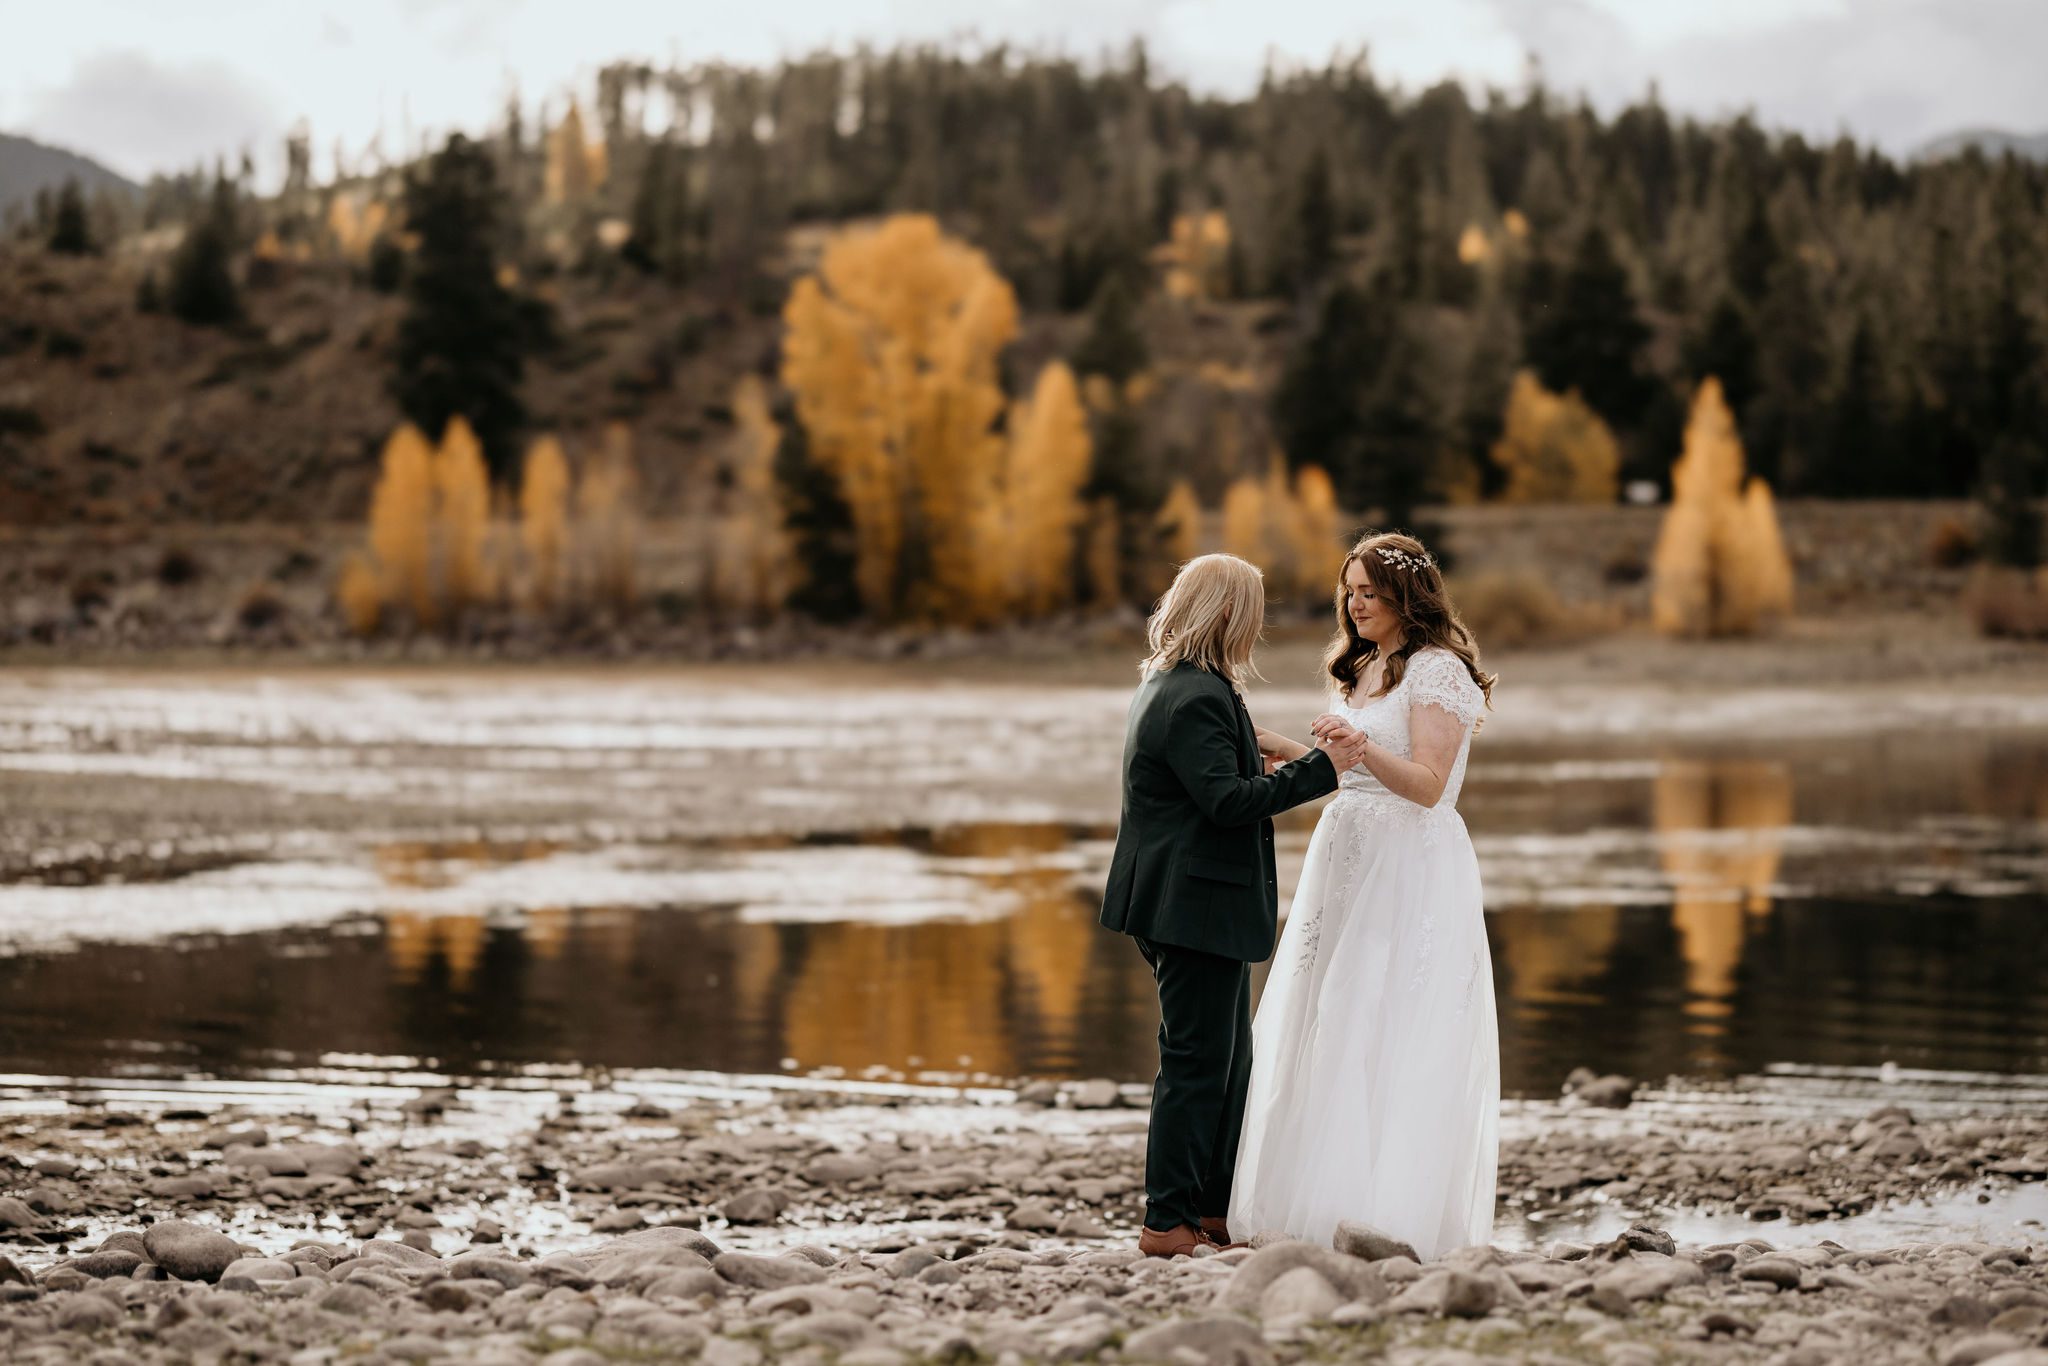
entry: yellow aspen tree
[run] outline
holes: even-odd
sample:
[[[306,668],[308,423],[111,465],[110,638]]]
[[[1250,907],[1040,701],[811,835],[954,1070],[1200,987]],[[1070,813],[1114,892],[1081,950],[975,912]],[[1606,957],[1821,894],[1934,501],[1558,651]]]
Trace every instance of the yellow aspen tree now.
[[[484,549],[490,522],[490,482],[479,440],[468,421],[457,414],[448,423],[433,461],[435,557],[439,568],[438,580],[445,608],[458,612],[490,596]]]
[[[416,624],[431,626],[439,623],[438,603],[432,578],[433,452],[422,433],[410,423],[402,423],[387,441],[383,453],[380,477],[372,495],[369,531],[370,552],[384,587],[384,601],[404,600],[410,607]]]
[[[750,373],[736,385],[732,406],[736,428],[727,463],[729,478],[727,504],[718,526],[717,551],[712,566],[711,597],[721,605],[752,614],[771,614],[780,608],[792,585],[793,552],[775,479],[774,460],[781,441],[781,428],[772,418],[765,384]]]
[[[568,529],[569,468],[558,439],[547,435],[534,442],[526,454],[519,497],[519,533],[530,575],[529,590],[533,604],[544,611],[562,601]]]
[[[817,273],[799,280],[786,307],[782,378],[793,393],[813,457],[834,476],[850,509],[856,536],[856,586],[868,611],[886,619],[920,607],[946,620],[972,617],[988,572],[975,555],[988,533],[984,503],[997,495],[1005,444],[994,428],[1004,406],[997,360],[1017,330],[1015,294],[978,251],[942,233],[934,217],[895,215],[877,227],[838,233],[825,248]],[[910,583],[906,563],[927,565],[921,581]],[[921,556],[906,556],[906,541],[915,536]]]
[[[1167,265],[1163,286],[1170,297],[1190,300],[1220,297],[1225,291],[1231,234],[1228,219],[1222,212],[1213,210],[1198,214],[1180,214],[1174,220],[1169,241],[1154,254]]]
[[[1652,615],[1655,628],[1667,634],[1701,636],[1737,634],[1753,631],[1790,611],[1792,576],[1768,487],[1758,478],[1745,479],[1745,455],[1717,379],[1709,376],[1697,391],[1686,431],[1684,449],[1672,470],[1673,494],[1652,559]]]
[[[1561,396],[1548,390],[1530,370],[1519,370],[1511,387],[1502,434],[1492,449],[1492,460],[1506,472],[1508,480],[1501,496],[1504,501],[1519,503],[1546,502],[1611,503],[1618,494],[1620,450],[1608,426],[1572,391]]]
[[[1185,480],[1176,480],[1169,488],[1167,495],[1155,518],[1161,549],[1169,562],[1178,567],[1199,554],[1202,511],[1199,501],[1190,483]]]
[[[562,122],[549,134],[544,179],[544,191],[549,202],[559,205],[579,203],[592,192],[601,179],[594,164],[593,147],[587,139],[579,105],[572,99]]]
[[[1246,476],[1235,480],[1226,491],[1222,509],[1223,519],[1222,537],[1224,550],[1263,568],[1269,558],[1265,541],[1267,524],[1266,499],[1264,482]]]
[[[592,592],[599,603],[619,611],[629,609],[634,601],[639,525],[634,500],[637,482],[632,457],[630,435],[621,422],[608,425],[599,456],[586,462],[576,490],[577,536]]]
[[[1311,602],[1334,589],[1346,551],[1340,540],[1339,511],[1332,481],[1321,467],[1307,464],[1297,471],[1294,483],[1294,523],[1298,539],[1295,557],[1301,597]]]
[[[1299,553],[1303,541],[1298,514],[1283,460],[1276,452],[1269,457],[1260,493],[1265,523],[1260,537],[1266,559],[1253,561],[1261,565],[1267,582],[1278,597],[1289,598],[1296,596],[1302,584],[1303,570]]]
[[[350,553],[344,562],[336,590],[336,595],[344,620],[351,631],[360,636],[374,635],[380,621],[383,605],[384,587],[372,560],[360,551]]]
[[[1028,616],[1045,616],[1067,598],[1071,582],[1076,533],[1087,515],[1080,493],[1088,478],[1092,456],[1091,436],[1074,375],[1064,362],[1054,361],[1041,370],[1031,398],[1017,405],[1011,422],[1003,500],[1007,524],[1003,560],[1007,568],[1008,606]]]
[[[1083,555],[1085,573],[1091,599],[1098,608],[1106,609],[1117,605],[1122,599],[1122,556],[1120,519],[1114,498],[1103,497],[1094,500],[1089,510]]]

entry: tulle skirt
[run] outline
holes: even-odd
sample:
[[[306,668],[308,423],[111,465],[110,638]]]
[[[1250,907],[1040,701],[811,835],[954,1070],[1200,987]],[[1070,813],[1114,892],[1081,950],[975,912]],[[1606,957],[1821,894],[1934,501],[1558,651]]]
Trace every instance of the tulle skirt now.
[[[1253,1068],[1229,1215],[1233,1237],[1274,1229],[1328,1246],[1339,1221],[1361,1222],[1413,1245],[1424,1259],[1490,1240],[1494,1212],[1499,1103],[1498,1027],[1478,868],[1466,828],[1454,808],[1423,809],[1382,790],[1346,788],[1326,808],[1313,834],[1292,906],[1254,1022]]]

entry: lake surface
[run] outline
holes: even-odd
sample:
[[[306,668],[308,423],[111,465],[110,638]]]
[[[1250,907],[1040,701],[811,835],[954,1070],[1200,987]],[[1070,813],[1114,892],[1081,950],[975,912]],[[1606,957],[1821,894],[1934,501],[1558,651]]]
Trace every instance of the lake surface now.
[[[0,1071],[34,1077],[263,1077],[410,1066],[471,1078],[534,1067],[987,1078],[1151,1075],[1157,1014],[1148,973],[1130,943],[1093,923],[1112,842],[1124,689],[873,688],[832,698],[705,677],[684,686],[530,679],[471,693],[442,681],[159,681],[80,675],[0,680],[0,840],[15,862],[0,890]],[[1796,1071],[2024,1078],[2048,1072],[2048,734],[2030,726],[1734,727],[1563,727],[1509,712],[1478,739],[1461,805],[1482,861],[1508,1093],[1551,1096],[1571,1067],[1716,1081]],[[1283,896],[1317,817],[1313,807],[1282,821]],[[1310,714],[1313,697],[1273,694],[1271,715]],[[1576,698],[1582,720],[1638,705]]]

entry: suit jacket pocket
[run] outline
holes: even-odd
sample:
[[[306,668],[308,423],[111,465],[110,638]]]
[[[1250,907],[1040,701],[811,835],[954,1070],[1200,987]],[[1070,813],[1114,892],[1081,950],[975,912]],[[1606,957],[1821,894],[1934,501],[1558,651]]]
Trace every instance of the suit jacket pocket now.
[[[1253,886],[1256,880],[1254,870],[1236,864],[1201,858],[1189,858],[1185,865],[1186,875],[1244,886]]]

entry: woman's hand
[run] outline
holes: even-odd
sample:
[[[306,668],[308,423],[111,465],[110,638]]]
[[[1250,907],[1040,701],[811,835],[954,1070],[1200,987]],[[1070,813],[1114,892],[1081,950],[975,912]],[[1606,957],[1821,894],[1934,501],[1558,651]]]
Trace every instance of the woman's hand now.
[[[1260,752],[1265,761],[1265,771],[1270,773],[1281,764],[1298,760],[1308,752],[1308,747],[1279,734],[1262,728],[1255,728]]]
[[[1368,739],[1364,732],[1354,729],[1346,719],[1333,713],[1324,713],[1313,721],[1311,728],[1317,739],[1317,747],[1324,749],[1340,772],[1361,764]]]

